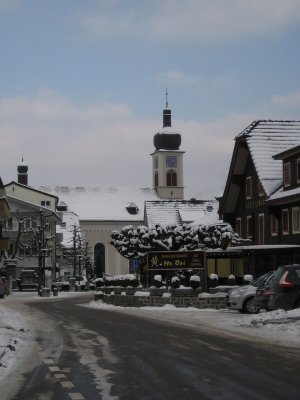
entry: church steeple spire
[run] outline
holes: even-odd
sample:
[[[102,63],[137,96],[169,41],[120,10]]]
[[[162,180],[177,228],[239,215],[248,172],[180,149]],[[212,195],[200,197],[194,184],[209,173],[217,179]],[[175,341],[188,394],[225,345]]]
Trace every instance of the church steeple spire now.
[[[171,127],[171,111],[168,106],[168,92],[166,88],[166,106],[164,110],[163,111],[163,128],[167,127]]]

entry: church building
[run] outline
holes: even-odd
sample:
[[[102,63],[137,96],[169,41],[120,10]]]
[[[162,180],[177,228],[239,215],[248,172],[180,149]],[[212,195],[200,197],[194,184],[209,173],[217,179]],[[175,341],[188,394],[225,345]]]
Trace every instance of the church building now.
[[[152,170],[153,188],[79,187],[57,186],[56,187],[42,186],[34,189],[39,193],[46,193],[52,198],[59,199],[56,209],[63,221],[57,231],[63,235],[62,242],[64,246],[68,246],[68,238],[74,224],[79,224],[85,240],[91,250],[96,276],[123,274],[129,272],[131,261],[120,255],[110,243],[112,231],[121,230],[124,226],[131,225],[135,227],[139,225],[154,226],[158,223],[162,225],[180,225],[193,222],[213,213],[217,216],[218,203],[214,200],[184,200],[183,159],[184,151],[180,150],[181,142],[181,134],[172,128],[172,115],[166,98],[166,106],[163,112],[163,121],[162,128],[154,136],[153,142],[155,149],[152,153]],[[62,255],[56,259],[56,263],[60,268],[60,274],[67,272]],[[21,181],[18,185],[22,185]]]

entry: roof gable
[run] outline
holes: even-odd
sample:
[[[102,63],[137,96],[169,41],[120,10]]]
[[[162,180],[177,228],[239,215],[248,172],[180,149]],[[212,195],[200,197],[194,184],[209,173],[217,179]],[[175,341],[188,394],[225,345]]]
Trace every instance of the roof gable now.
[[[12,181],[7,184],[3,186],[6,188],[9,188],[10,186],[15,185],[26,190],[33,191],[33,192],[45,195],[52,197],[57,201],[58,201],[58,197],[55,195],[45,191],[43,191],[33,187],[21,184],[15,181]]]
[[[238,199],[239,193],[239,184],[235,182],[234,175],[244,175],[247,157],[250,155],[252,161],[259,179],[267,196],[268,197],[278,189],[282,184],[282,161],[273,159],[273,156],[287,149],[300,144],[300,121],[257,120],[253,122],[235,138],[235,144],[223,196],[220,200],[220,205],[219,214],[234,213]]]
[[[237,142],[245,138],[258,176],[267,196],[269,196],[282,185],[282,164],[280,160],[272,158],[273,156],[292,147],[300,144],[300,121],[286,121],[264,120],[258,120],[260,121],[255,121],[236,137]]]

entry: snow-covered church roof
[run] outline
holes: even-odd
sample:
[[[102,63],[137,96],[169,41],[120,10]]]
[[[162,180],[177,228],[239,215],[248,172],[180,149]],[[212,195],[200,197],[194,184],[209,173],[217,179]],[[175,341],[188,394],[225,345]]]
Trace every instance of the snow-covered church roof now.
[[[273,156],[287,149],[300,144],[300,121],[259,120],[249,125],[246,129],[239,134],[236,138],[237,139],[245,138],[255,166],[257,174],[268,197],[269,196],[282,185],[282,161],[274,159]]]
[[[214,212],[218,209],[218,202],[215,200],[161,200],[159,201],[146,201],[145,206],[145,221],[148,226],[152,227],[158,224],[165,226],[170,225],[181,225],[184,223],[190,223],[196,220],[200,222],[204,217]]]
[[[138,221],[142,222],[144,218],[144,203],[148,200],[158,200],[159,198],[155,190],[147,188],[123,188],[79,187],[75,187],[57,186],[53,187],[43,186],[38,189],[49,193],[54,194],[62,201],[68,205],[68,210],[77,214],[80,220],[95,220],[118,221]],[[136,213],[130,213],[128,209],[133,203],[136,207]]]

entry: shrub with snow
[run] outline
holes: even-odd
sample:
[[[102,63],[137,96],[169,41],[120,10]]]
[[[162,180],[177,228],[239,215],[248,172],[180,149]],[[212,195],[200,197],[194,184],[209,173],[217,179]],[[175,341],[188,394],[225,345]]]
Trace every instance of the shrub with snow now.
[[[217,274],[212,274],[214,273],[210,274],[209,281],[209,286],[214,288],[215,287],[218,285],[218,279],[219,279]]]
[[[189,283],[191,288],[196,289],[200,286],[200,277],[197,275],[193,275],[190,277],[190,281]]]
[[[250,284],[253,280],[253,276],[249,274],[248,275],[244,275],[243,279],[246,284]]]
[[[109,276],[107,276],[104,281],[106,287],[112,286],[114,282],[114,278]]]
[[[235,276],[232,274],[231,273],[228,277],[227,282],[228,286],[229,284],[230,286],[235,285],[236,281]]]
[[[181,284],[180,280],[178,276],[173,276],[171,280],[171,286],[174,290],[175,289],[180,287],[180,282]]]
[[[104,279],[102,278],[96,278],[94,282],[95,282],[96,288],[103,287],[104,285]]]
[[[127,287],[129,286],[134,287],[138,287],[139,283],[139,281],[136,275],[132,274],[126,274],[125,277],[125,279]]]
[[[154,283],[155,287],[160,288],[162,285],[162,275],[155,275],[154,278]]]

